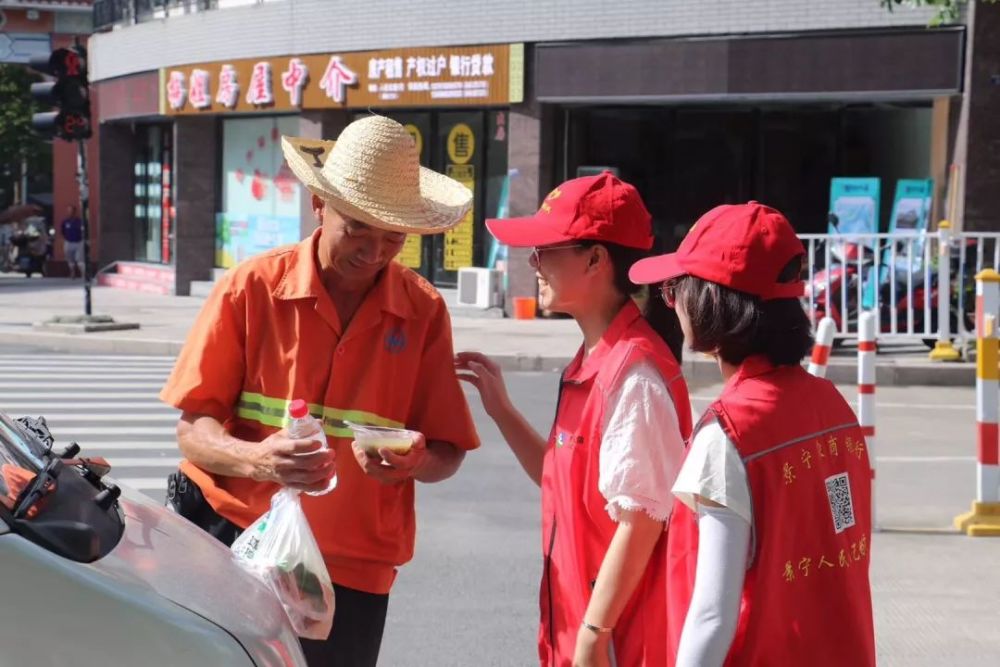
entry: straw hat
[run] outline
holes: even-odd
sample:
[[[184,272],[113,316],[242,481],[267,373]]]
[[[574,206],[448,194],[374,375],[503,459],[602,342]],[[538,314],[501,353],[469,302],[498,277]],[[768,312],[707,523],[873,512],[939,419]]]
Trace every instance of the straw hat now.
[[[472,192],[462,184],[444,175],[420,166],[418,152],[411,136],[399,122],[381,116],[370,116],[352,123],[345,128],[336,142],[283,136],[281,145],[289,167],[310,191],[331,204],[338,212],[364,223],[387,230],[418,234],[440,233],[454,227],[465,217],[472,205]]]

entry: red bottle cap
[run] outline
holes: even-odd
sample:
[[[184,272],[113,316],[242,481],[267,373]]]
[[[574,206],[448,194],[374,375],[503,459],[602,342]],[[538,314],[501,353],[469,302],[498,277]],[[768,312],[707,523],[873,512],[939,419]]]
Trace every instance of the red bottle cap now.
[[[296,399],[291,402],[288,410],[291,417],[295,419],[299,419],[307,416],[309,413],[307,402],[301,399]]]

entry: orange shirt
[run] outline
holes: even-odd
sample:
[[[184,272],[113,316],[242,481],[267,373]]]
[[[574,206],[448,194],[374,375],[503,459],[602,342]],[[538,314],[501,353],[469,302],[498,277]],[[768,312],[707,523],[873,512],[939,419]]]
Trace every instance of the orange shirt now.
[[[227,273],[208,298],[160,396],[163,401],[184,411],[216,417],[237,438],[258,442],[287,424],[287,405],[297,397],[308,401],[312,414],[323,420],[329,443],[338,453],[338,488],[323,497],[300,496],[334,583],[379,595],[389,592],[398,566],[412,559],[415,531],[414,484],[384,485],[366,476],[351,453],[352,434],[342,420],[408,428],[422,432],[429,441],[445,441],[467,451],[479,445],[469,408],[454,371],[450,318],[444,300],[425,280],[397,263],[390,262],[344,331],[330,296],[323,287],[315,264],[319,230],[297,245],[280,248],[248,260]],[[244,528],[265,512],[278,485],[210,474],[186,460],[180,465],[219,514]]]

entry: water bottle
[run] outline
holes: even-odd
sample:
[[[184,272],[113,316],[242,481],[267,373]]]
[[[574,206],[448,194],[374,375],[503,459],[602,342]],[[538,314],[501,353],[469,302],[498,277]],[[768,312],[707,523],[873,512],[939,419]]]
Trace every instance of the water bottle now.
[[[321,422],[315,418],[309,413],[307,403],[301,399],[295,399],[289,406],[289,415],[292,419],[288,429],[289,437],[293,439],[313,439],[320,443],[324,452],[329,449],[326,436],[323,430]],[[327,494],[337,486],[337,476],[334,474],[325,490],[308,492],[308,495],[317,496]]]

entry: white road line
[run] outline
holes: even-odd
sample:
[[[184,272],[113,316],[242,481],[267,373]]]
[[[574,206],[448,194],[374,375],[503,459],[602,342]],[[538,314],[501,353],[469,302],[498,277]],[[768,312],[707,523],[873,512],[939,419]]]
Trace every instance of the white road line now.
[[[165,411],[170,411],[175,414],[180,412],[170,406],[164,404],[154,397],[146,401],[140,401],[130,402],[126,401],[94,402],[83,400],[88,397],[72,396],[67,399],[78,399],[71,405],[54,405],[53,403],[41,400],[37,401],[5,401],[0,397],[0,408],[9,413],[20,411],[38,412],[40,410],[47,414],[49,413],[56,414],[64,410],[78,410],[83,409],[112,411],[130,409],[154,409],[161,408]],[[135,398],[134,393],[128,397]]]
[[[95,382],[87,380],[78,382],[55,382],[38,384],[38,388],[66,389],[149,389],[158,392],[163,387],[163,382]],[[32,386],[22,382],[0,382],[0,389],[14,390],[27,389]],[[21,396],[24,392],[18,392]]]
[[[125,422],[163,422],[176,423],[179,415],[175,412],[142,413],[138,414],[123,413],[119,414],[107,413],[68,413],[55,410],[48,410],[42,413],[50,424],[88,423],[93,422],[106,423],[110,425]]]
[[[120,355],[78,354],[43,354],[23,353],[19,354],[11,353],[0,353],[0,362],[7,360],[22,361],[26,359],[35,359],[61,361],[105,361],[109,362],[130,361],[143,361],[167,363],[172,363],[175,358],[165,355]]]
[[[163,490],[167,489],[167,481],[165,476],[161,478],[153,477],[138,478],[130,477],[115,478],[116,481],[140,491]]]
[[[876,402],[876,408],[901,409],[924,410],[932,411],[941,410],[970,411],[975,411],[975,404],[966,405],[954,404],[931,404],[909,403],[881,402]],[[718,397],[692,396],[689,400],[704,403],[711,403]]]
[[[98,363],[90,364],[70,363],[26,362],[22,364],[6,364],[0,363],[0,370],[6,371],[29,372],[51,372],[65,369],[77,372],[84,372],[98,370],[112,369],[125,372],[155,372],[168,373],[174,366],[155,366],[130,364],[126,365],[116,365],[108,363]]]
[[[976,456],[936,456],[931,455],[927,456],[876,456],[876,462],[895,463],[955,463],[959,462],[963,463],[976,461]]]
[[[0,364],[18,364],[32,362],[63,363],[91,363],[159,365],[169,365],[175,363],[175,357],[145,357],[123,356],[112,357],[92,356],[51,355],[37,354],[27,354],[15,357],[0,355]]]
[[[62,425],[50,421],[49,426],[53,433],[60,441],[76,439],[81,436],[110,436],[114,435],[159,436],[174,438],[176,431],[174,426],[155,427],[141,426],[127,426],[71,427],[67,425]]]
[[[134,399],[143,395],[139,392],[134,391],[128,392],[117,392],[89,391],[85,394],[74,392],[21,391],[19,392],[0,392],[0,407],[8,399],[14,400],[23,399],[50,401],[78,401],[78,405],[87,405],[86,400],[91,399],[111,400],[122,399]],[[157,391],[150,393],[151,402],[158,402],[156,398],[159,392],[158,388]]]
[[[159,441],[121,441],[99,442],[92,441],[78,442],[84,455],[94,455],[94,452],[115,451],[167,451],[175,453],[179,450],[175,439]],[[59,443],[60,447],[69,443]]]
[[[181,459],[176,456],[172,457],[106,457],[113,468],[127,468],[162,467],[175,468],[180,463]]]
[[[106,367],[97,367],[85,369],[58,367],[39,369],[15,369],[0,367],[0,375],[9,378],[28,380],[104,377],[111,375],[125,379],[166,379],[169,375],[169,371],[161,371],[146,369],[110,369]]]
[[[103,370],[95,372],[79,373],[53,372],[40,373],[32,372],[16,378],[20,385],[35,384],[46,385],[51,380],[68,381],[78,380],[83,381],[92,381],[112,378],[130,382],[141,381],[157,382],[161,383],[167,379],[167,374],[159,374],[145,373],[128,375],[120,374],[115,371]],[[0,373],[6,379],[13,379],[10,374],[5,374],[1,368]]]

